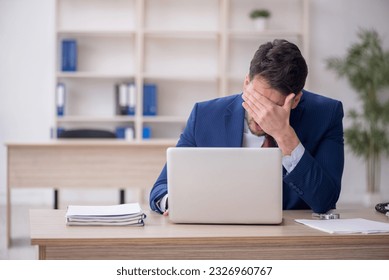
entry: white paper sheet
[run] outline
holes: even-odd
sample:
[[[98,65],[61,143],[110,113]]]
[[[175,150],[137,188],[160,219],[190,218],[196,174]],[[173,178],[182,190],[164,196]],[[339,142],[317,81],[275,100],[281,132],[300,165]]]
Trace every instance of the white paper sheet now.
[[[315,229],[334,234],[347,234],[360,233],[365,234],[380,233],[384,233],[389,232],[389,223],[380,222],[359,218],[354,219],[344,219],[322,220],[295,219],[295,221],[299,223],[303,224]]]
[[[142,212],[139,203],[127,203],[129,204],[124,204],[104,206],[87,206],[73,205],[69,205],[67,211],[66,216],[115,216],[135,214]]]

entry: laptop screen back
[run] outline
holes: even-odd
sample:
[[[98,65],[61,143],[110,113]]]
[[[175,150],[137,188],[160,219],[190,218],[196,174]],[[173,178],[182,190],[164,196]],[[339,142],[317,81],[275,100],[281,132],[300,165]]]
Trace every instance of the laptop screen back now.
[[[282,174],[281,151],[277,148],[168,148],[167,153],[169,211],[170,220],[176,223],[215,223],[238,224],[278,224],[282,222]]]

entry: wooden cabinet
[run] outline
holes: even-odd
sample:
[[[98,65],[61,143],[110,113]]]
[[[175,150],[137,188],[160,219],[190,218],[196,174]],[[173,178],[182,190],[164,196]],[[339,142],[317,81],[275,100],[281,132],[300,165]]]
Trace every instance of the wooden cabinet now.
[[[143,141],[142,132],[144,127],[150,127],[152,137],[146,141],[170,140],[176,141],[185,125],[188,116],[195,102],[215,98],[240,92],[252,56],[260,44],[276,38],[285,38],[297,43],[308,59],[308,0],[126,0],[106,1],[102,0],[56,0],[56,29],[57,51],[56,81],[65,85],[66,92],[65,115],[55,117],[56,128],[94,128],[115,131],[116,127],[133,127],[135,134],[135,141]],[[135,83],[136,93],[136,106],[135,115],[121,116],[115,114],[115,86],[121,83]],[[63,39],[74,39],[77,43],[77,72],[61,72],[61,44]],[[157,116],[143,116],[143,88],[144,84],[155,84],[157,88]],[[264,31],[256,31],[249,15],[250,11],[255,8],[268,8],[271,12],[268,29]]]

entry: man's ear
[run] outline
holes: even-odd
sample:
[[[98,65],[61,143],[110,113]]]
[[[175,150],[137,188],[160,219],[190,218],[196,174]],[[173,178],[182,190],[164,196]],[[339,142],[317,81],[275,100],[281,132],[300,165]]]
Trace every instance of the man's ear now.
[[[243,94],[246,90],[246,89],[248,86],[250,82],[250,81],[248,73],[245,77],[243,84],[243,90],[242,88]]]
[[[248,73],[245,77],[244,82],[244,87],[246,87],[250,82],[249,74]]]
[[[303,94],[302,91],[298,93],[298,95],[297,93],[293,99],[291,109],[295,109],[299,103]]]

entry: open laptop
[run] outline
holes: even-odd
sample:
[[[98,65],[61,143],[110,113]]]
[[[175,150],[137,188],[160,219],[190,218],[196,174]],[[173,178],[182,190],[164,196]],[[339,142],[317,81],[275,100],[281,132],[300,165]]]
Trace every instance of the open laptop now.
[[[234,224],[278,224],[282,222],[282,169],[281,152],[279,148],[189,148],[178,147],[167,149],[168,192],[169,217],[172,222],[179,223],[211,223]]]

